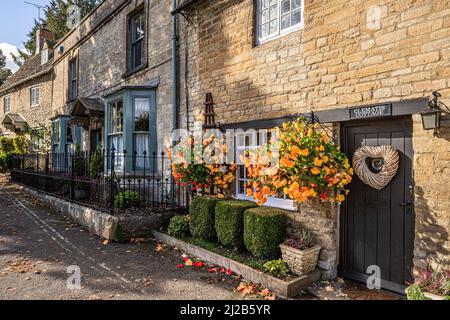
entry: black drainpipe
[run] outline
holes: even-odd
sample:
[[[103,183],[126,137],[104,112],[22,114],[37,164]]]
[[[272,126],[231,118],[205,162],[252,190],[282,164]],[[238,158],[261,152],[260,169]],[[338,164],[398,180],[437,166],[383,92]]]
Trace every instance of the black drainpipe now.
[[[176,13],[177,5],[177,0],[173,0],[172,25],[172,88],[173,94],[172,92],[173,100],[173,131],[179,128],[178,114],[179,112],[179,102],[178,95],[179,97],[178,78],[178,70],[177,47],[178,43],[177,24],[177,11]]]

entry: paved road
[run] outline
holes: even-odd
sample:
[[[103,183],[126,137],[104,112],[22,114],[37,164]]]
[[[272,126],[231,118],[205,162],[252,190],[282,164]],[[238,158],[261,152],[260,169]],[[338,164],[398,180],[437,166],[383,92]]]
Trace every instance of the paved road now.
[[[0,184],[0,300],[9,299],[43,299],[47,300],[72,299],[83,300],[156,299],[183,300],[206,299],[237,299],[241,297],[232,291],[235,284],[229,280],[222,282],[220,277],[210,275],[203,271],[189,270],[178,270],[177,265],[181,260],[180,253],[169,249],[162,253],[157,253],[153,242],[138,245],[128,244],[104,244],[96,237],[91,235],[75,224],[52,211],[39,205],[34,199],[5,184]],[[71,290],[67,288],[68,266],[79,266],[81,271],[81,290]]]

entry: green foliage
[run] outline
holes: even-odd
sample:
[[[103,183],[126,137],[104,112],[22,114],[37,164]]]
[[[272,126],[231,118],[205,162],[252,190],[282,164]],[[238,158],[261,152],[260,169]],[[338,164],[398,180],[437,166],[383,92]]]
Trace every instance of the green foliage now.
[[[116,195],[114,201],[114,205],[116,208],[120,208],[124,209],[138,207],[140,206],[142,201],[140,196],[139,193],[130,191],[124,191]]]
[[[298,238],[291,238],[286,241],[286,245],[299,250],[305,250],[312,247],[312,237],[311,232],[305,229],[301,229],[300,233]]]
[[[6,137],[0,137],[0,153],[6,153],[13,152],[14,150],[14,140],[10,138]]]
[[[29,139],[25,136],[18,136],[13,139],[14,151],[18,154],[25,154],[29,153],[30,149],[30,143]]]
[[[216,241],[217,237],[215,229],[215,209],[216,205],[219,200],[218,198],[204,196],[202,197],[194,197],[190,206],[190,229],[191,233],[194,237],[209,241]]]
[[[285,262],[283,260],[279,259],[280,260],[273,260],[268,262],[264,264],[264,271],[276,277],[286,277],[288,274],[288,269]]]
[[[98,147],[94,154],[92,154],[90,158],[89,169],[89,173],[91,178],[100,178],[101,174],[102,173],[104,169],[104,165],[103,158],[100,147]]]
[[[450,301],[450,296],[447,296],[443,299],[446,301]]]
[[[168,234],[171,236],[176,237],[180,237],[182,238],[191,236],[190,235],[189,222],[189,218],[188,216],[176,215],[171,219],[170,224],[168,230]]]
[[[236,249],[241,249],[243,246],[243,237],[244,227],[243,218],[245,210],[257,207],[255,203],[247,201],[239,201],[231,200],[229,201],[222,201],[218,203],[215,209],[215,227],[219,243],[223,244],[224,246]]]
[[[99,0],[53,0],[45,7],[45,15],[42,21],[34,20],[34,25],[27,35],[27,40],[22,43],[25,50],[18,50],[18,55],[12,55],[14,61],[18,66],[22,66],[25,61],[35,54],[36,48],[36,32],[42,22],[47,22],[47,27],[54,35],[56,41],[60,40],[69,30],[66,24],[67,18],[67,8],[75,3],[81,8],[81,18],[85,17],[99,2]]]
[[[431,300],[424,295],[420,286],[416,284],[407,288],[406,292],[408,300]]]
[[[244,242],[246,247],[252,254],[261,259],[265,259],[278,258],[280,255],[280,250],[279,246],[286,238],[287,218],[284,212],[280,209],[265,207],[259,207],[246,210],[244,214]]]
[[[16,138],[0,137],[0,173],[4,173],[12,169],[12,160],[15,155],[20,154],[24,154],[28,153],[29,147],[29,142],[27,138],[23,136],[17,136]]]
[[[0,52],[0,87],[12,74],[12,73],[10,69],[6,68],[6,57],[3,53],[1,49]]]

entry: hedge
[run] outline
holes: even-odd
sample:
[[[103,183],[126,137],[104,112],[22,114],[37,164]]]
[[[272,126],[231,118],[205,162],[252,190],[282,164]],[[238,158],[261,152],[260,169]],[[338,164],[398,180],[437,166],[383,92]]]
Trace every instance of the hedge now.
[[[190,211],[190,229],[191,233],[194,238],[199,238],[208,241],[216,241],[217,237],[215,229],[215,208],[220,199],[211,197],[203,196],[194,197],[190,206],[189,213]]]
[[[247,201],[228,200],[230,201],[222,201],[217,204],[215,211],[215,227],[219,243],[227,247],[237,249],[241,249],[244,243],[243,238],[243,233],[244,229],[243,218],[245,210],[257,207],[255,203]]]
[[[247,249],[256,257],[262,259],[276,259],[280,257],[280,250],[279,245],[285,241],[287,233],[287,216],[282,210],[268,207],[259,207],[246,210],[244,214],[244,242]]]

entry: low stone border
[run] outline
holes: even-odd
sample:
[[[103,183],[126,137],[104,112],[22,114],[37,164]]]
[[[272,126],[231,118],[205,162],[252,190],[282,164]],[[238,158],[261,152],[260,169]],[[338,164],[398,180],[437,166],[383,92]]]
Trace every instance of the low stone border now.
[[[222,267],[232,270],[236,274],[241,276],[248,281],[258,284],[275,292],[281,296],[287,298],[297,297],[306,287],[320,279],[320,272],[316,271],[308,275],[303,276],[289,282],[285,281],[263,273],[243,264],[196,246],[170,236],[166,235],[154,230],[153,234],[156,240],[177,248],[185,252],[190,255]]]
[[[128,215],[112,216],[106,213],[61,199],[35,190],[27,187],[18,185],[19,189],[30,194],[38,199],[47,206],[68,217],[87,229],[91,233],[108,240],[121,242],[126,241],[134,237],[143,237],[151,235],[152,229],[158,229],[172,217],[175,213],[160,214],[149,216],[138,216]]]

